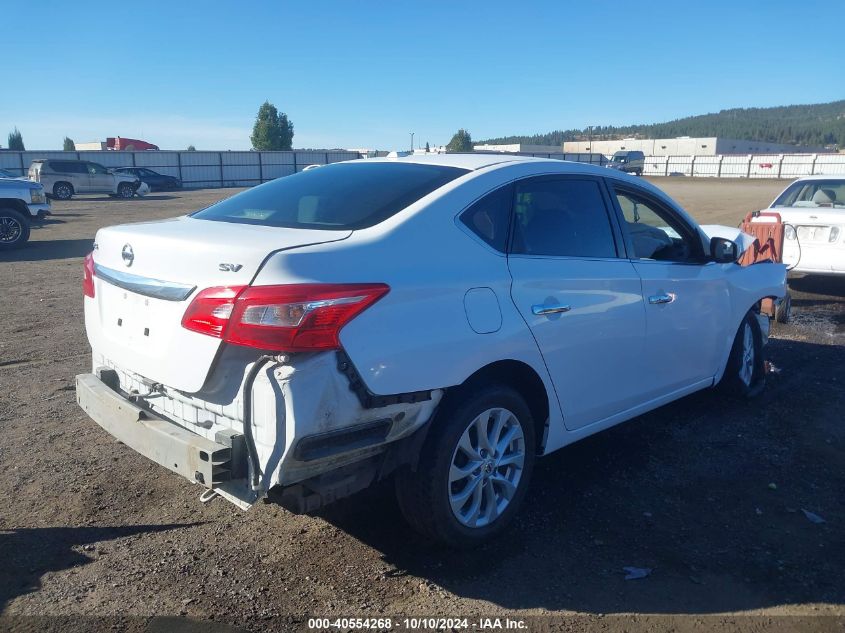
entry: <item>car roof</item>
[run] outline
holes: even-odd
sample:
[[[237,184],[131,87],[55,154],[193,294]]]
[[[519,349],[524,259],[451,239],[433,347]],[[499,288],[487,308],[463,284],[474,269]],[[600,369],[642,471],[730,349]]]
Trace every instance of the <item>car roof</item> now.
[[[797,178],[794,182],[804,181],[823,180],[840,180],[845,181],[845,175],[805,175]]]
[[[474,152],[470,153],[422,154],[399,157],[386,157],[362,159],[362,161],[373,162],[404,163],[435,165],[460,168],[473,171],[494,165],[513,162],[541,162],[550,160],[511,154],[501,154]]]

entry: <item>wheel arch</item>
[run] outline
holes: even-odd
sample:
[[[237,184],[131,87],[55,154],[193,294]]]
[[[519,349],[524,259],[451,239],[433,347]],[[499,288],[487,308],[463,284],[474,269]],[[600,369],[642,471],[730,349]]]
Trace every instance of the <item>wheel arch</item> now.
[[[22,215],[24,220],[30,221],[30,214],[26,203],[18,199],[12,198],[0,198],[0,208],[14,211]]]
[[[521,361],[510,359],[506,359],[493,362],[477,370],[472,374],[458,387],[447,390],[446,398],[457,397],[458,393],[464,389],[482,384],[498,383],[512,387],[524,398],[535,422],[534,426],[537,454],[543,454],[545,450],[550,414],[551,401],[550,396],[542,379],[535,369],[526,363]]]

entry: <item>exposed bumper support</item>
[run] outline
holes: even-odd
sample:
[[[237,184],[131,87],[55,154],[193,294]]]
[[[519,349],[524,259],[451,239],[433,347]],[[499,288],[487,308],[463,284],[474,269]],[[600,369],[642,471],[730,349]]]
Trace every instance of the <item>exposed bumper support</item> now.
[[[76,376],[76,394],[78,403],[94,421],[117,439],[145,457],[192,481],[210,488],[217,486],[232,479],[233,463],[233,448],[202,437],[136,406],[111,389],[94,374],[81,374]]]

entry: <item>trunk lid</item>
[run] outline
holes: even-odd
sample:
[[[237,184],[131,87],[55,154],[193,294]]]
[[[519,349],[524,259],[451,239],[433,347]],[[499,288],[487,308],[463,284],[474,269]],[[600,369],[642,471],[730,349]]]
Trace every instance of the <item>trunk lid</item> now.
[[[181,217],[171,220],[115,226],[98,231],[93,255],[95,268],[95,298],[85,298],[86,331],[93,349],[121,369],[186,392],[197,392],[205,381],[221,343],[220,339],[187,330],[181,326],[182,316],[197,292],[210,286],[248,286],[270,253],[348,238],[352,231],[306,230],[237,224]]]

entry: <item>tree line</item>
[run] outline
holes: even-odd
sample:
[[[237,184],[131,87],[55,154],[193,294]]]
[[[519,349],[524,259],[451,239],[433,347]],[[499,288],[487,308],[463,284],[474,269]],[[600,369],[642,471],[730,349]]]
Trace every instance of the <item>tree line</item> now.
[[[561,145],[564,141],[614,139],[626,137],[659,138],[672,138],[680,136],[703,137],[710,136],[786,144],[822,146],[831,149],[845,148],[845,100],[821,104],[784,106],[765,108],[739,108],[723,110],[716,113],[687,117],[663,123],[625,126],[595,126],[591,128],[559,130],[543,134],[506,136],[485,140],[481,143],[500,144],[521,143],[547,145]]]

